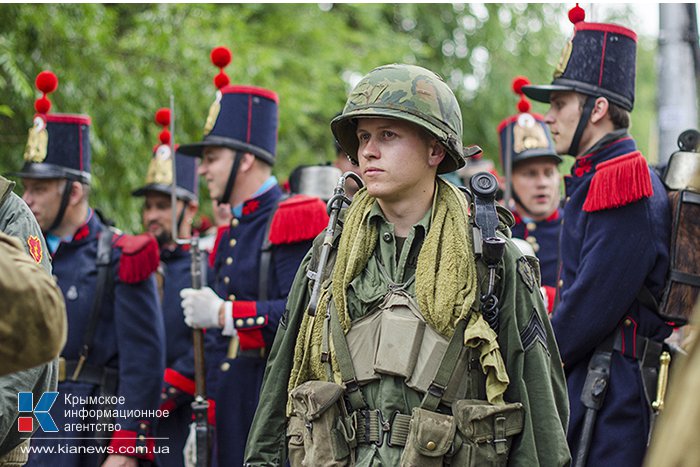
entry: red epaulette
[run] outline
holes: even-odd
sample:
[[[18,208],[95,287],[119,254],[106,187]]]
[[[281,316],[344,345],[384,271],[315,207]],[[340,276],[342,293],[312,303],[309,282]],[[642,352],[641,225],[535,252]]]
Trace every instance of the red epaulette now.
[[[122,282],[127,283],[135,283],[143,281],[156,271],[160,260],[160,256],[158,244],[155,238],[151,234],[129,235],[124,234],[118,237],[114,245],[122,250],[119,268],[119,277]]]
[[[653,195],[653,190],[649,166],[639,150],[598,164],[590,185],[589,191],[582,209],[587,212],[592,212],[621,207]]]
[[[295,195],[279,203],[270,225],[269,241],[274,245],[294,243],[313,239],[327,227],[329,218],[326,209],[326,205],[321,199],[306,195]]]
[[[213,247],[209,255],[209,266],[213,268],[214,264],[216,255],[221,239],[225,232],[229,229],[229,225],[218,226],[215,242]]]

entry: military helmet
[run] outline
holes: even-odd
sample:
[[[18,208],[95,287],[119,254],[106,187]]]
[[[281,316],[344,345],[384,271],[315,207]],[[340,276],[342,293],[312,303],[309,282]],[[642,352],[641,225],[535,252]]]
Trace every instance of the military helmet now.
[[[351,92],[342,113],[331,121],[331,128],[336,139],[354,163],[358,163],[358,142],[356,134],[356,117],[394,118],[411,122],[425,129],[445,146],[449,157],[445,157],[437,169],[439,174],[451,172],[465,166],[465,158],[462,143],[462,118],[460,108],[454,93],[440,77],[431,71],[415,65],[393,64],[376,68],[363,77]]]

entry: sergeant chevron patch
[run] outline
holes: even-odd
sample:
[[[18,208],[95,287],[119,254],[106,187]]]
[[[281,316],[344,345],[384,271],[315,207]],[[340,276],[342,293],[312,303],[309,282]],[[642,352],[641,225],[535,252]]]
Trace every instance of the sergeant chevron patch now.
[[[543,324],[536,310],[534,308],[531,317],[527,325],[520,334],[520,336],[524,351],[529,350],[537,341],[544,347],[545,351],[549,354],[546,335]]]

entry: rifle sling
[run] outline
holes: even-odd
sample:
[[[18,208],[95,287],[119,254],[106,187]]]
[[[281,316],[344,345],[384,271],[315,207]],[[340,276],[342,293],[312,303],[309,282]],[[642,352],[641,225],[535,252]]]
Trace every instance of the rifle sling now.
[[[98,245],[96,259],[97,272],[96,289],[87,327],[86,326],[78,365],[73,375],[73,379],[77,379],[84,363],[87,359],[94,339],[94,335],[99,321],[103,304],[103,299],[106,291],[111,290],[113,282],[113,271],[111,267],[112,251],[112,241],[114,233],[111,228],[108,227],[103,230],[98,239]]]

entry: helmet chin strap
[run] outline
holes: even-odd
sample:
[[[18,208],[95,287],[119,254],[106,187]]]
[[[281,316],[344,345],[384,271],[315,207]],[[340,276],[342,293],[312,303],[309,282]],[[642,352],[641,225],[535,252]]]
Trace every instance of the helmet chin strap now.
[[[586,101],[583,107],[582,113],[580,118],[570,146],[568,152],[568,154],[574,157],[578,155],[580,140],[590,118],[596,99],[592,96],[587,96]]]
[[[217,200],[219,204],[226,204],[230,203],[230,199],[234,185],[238,170],[242,157],[241,152],[235,151],[234,155],[234,159],[230,174],[223,194]]]
[[[65,186],[63,191],[59,208],[58,212],[51,225],[46,231],[45,234],[48,234],[60,225],[64,217],[67,206],[70,198],[72,187],[73,180],[65,179]]]

